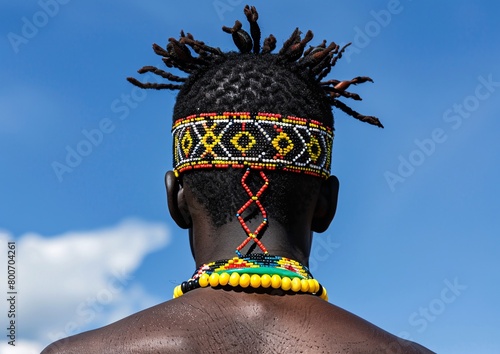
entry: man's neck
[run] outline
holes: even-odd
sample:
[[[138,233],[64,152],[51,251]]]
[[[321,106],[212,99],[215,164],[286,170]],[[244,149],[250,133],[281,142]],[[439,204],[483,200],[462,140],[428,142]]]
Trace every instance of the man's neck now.
[[[205,222],[195,222],[193,228],[190,232],[191,242],[197,267],[216,260],[229,259],[236,256],[236,248],[248,237],[240,224],[236,219],[219,228],[215,228]],[[312,239],[312,234],[310,230],[307,226],[286,228],[281,224],[270,219],[268,225],[258,237],[267,250],[269,254],[287,257],[295,260],[307,266]],[[250,253],[264,253],[253,240],[250,240],[246,246],[240,250],[243,255]],[[260,220],[254,219],[247,222],[247,226],[253,231],[259,225]]]

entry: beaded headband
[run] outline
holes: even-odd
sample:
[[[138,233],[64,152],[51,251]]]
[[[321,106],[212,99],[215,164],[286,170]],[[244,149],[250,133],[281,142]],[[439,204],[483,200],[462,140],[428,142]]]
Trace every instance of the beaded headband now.
[[[271,113],[225,112],[223,113],[200,113],[176,120],[172,129],[174,140],[174,170],[177,176],[184,171],[201,168],[246,168],[270,170],[278,170],[302,173],[325,178],[330,175],[331,153],[333,138],[333,129],[315,120]]]

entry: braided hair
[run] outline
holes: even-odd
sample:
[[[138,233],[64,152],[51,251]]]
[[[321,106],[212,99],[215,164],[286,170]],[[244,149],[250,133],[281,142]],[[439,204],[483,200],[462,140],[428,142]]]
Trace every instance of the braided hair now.
[[[179,40],[170,37],[165,48],[153,43],[154,52],[161,57],[166,66],[186,73],[189,77],[181,77],[152,66],[145,66],[137,71],[141,74],[150,72],[165,78],[169,83],[143,83],[131,77],[126,80],[141,88],[179,90],[173,114],[174,120],[194,114],[206,112],[243,111],[265,111],[317,120],[332,128],[334,124],[332,106],[361,121],[384,128],[376,117],[362,115],[340,101],[341,97],[357,100],[362,100],[358,94],[346,91],[349,86],[374,81],[369,77],[361,76],[345,81],[331,79],[324,80],[350,43],[341,47],[332,41],[328,46],[325,40],[317,46],[305,47],[314,37],[310,30],[303,37],[297,27],[276,55],[272,53],[276,47],[276,39],[272,34],[265,38],[261,48],[261,32],[257,22],[258,14],[255,8],[247,5],[243,10],[250,25],[250,34],[243,29],[241,21],[236,21],[233,27],[222,26],[223,31],[230,34],[239,52],[225,52],[194,39],[193,34],[181,32]],[[182,180],[190,186],[200,203],[205,206],[211,217],[214,226],[219,227],[232,220],[232,215],[247,198],[246,193],[242,192],[240,182],[243,171],[231,168],[227,170],[205,170],[189,171],[182,174]],[[311,191],[319,187],[321,180],[316,177],[295,173],[283,173],[279,171],[268,171],[270,186],[263,200],[270,215],[283,225],[287,225],[310,199]],[[257,186],[261,181],[249,181]]]

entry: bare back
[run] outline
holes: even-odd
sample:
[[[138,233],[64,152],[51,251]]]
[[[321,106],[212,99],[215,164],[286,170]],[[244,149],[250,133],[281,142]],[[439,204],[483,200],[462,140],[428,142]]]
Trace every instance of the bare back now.
[[[163,303],[133,315],[100,329],[91,331],[56,342],[44,350],[41,354],[66,353],[84,354],[89,353],[433,353],[420,345],[400,339],[350,313],[311,295],[286,295],[282,296],[207,289],[199,289],[174,300]]]

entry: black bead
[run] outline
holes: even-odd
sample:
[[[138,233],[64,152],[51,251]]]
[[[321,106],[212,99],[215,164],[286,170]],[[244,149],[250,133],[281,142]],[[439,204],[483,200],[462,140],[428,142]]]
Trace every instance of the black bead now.
[[[321,284],[319,284],[319,289],[317,293],[316,294],[317,296],[321,296],[323,292],[324,289],[323,288]]]
[[[187,292],[188,290],[189,292],[188,286],[188,282],[185,281],[181,283],[181,290],[183,294]]]

